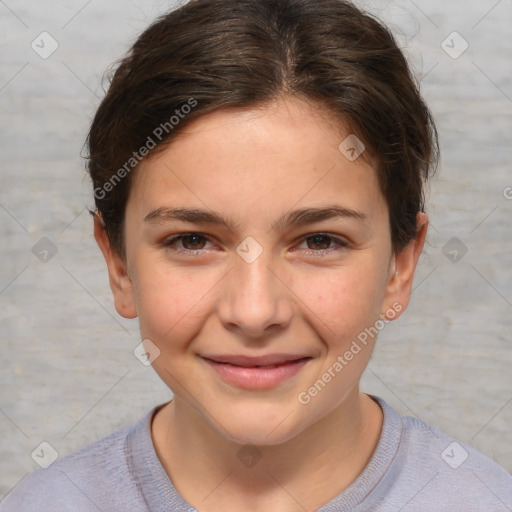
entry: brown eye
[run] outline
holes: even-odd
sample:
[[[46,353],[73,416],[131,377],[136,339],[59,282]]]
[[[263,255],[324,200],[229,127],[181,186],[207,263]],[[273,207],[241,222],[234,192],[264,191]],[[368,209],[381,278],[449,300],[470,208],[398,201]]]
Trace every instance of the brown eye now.
[[[317,256],[324,256],[336,252],[340,252],[346,250],[349,246],[349,242],[348,242],[342,238],[336,237],[328,234],[316,233],[315,234],[304,237],[302,243],[306,243],[305,253]]]
[[[185,252],[194,253],[203,250],[205,245],[208,241],[207,237],[198,233],[184,233],[170,238],[164,241],[162,245],[178,252]]]
[[[201,235],[193,234],[189,234],[191,235],[186,235],[181,238],[183,246],[188,249],[192,250],[197,249],[202,249],[204,245],[205,239]]]
[[[332,242],[332,238],[325,235],[318,235],[318,234],[307,238],[306,240],[312,243],[308,243],[308,248],[313,249],[319,249],[324,250],[329,248]],[[310,247],[315,246],[317,247]]]

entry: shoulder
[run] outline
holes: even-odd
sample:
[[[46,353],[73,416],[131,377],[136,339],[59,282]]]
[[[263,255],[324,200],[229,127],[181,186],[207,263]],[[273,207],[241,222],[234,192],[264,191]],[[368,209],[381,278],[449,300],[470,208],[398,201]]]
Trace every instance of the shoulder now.
[[[512,476],[503,468],[491,459],[467,444],[457,440],[421,420],[407,416],[400,416],[402,426],[398,451],[391,469],[402,485],[406,482],[409,488],[409,504],[404,510],[475,510],[490,511],[509,510],[512,503]]]
[[[33,512],[42,510],[56,512],[64,512],[79,510],[84,512],[102,510],[144,510],[141,504],[136,484],[131,473],[127,448],[128,439],[142,431],[149,414],[144,419],[134,424],[119,430],[99,440],[94,442],[74,453],[57,460],[46,469],[39,469],[26,477],[0,502],[0,512]]]
[[[512,483],[512,476],[503,468],[490,458],[464,442],[460,441],[419,419],[407,416],[402,416],[403,432],[404,441],[410,453],[415,453],[421,461],[436,462],[444,469],[445,467],[451,470],[447,474],[455,474],[455,471],[461,468],[465,471],[485,472],[495,475],[499,478],[504,477],[508,484]]]

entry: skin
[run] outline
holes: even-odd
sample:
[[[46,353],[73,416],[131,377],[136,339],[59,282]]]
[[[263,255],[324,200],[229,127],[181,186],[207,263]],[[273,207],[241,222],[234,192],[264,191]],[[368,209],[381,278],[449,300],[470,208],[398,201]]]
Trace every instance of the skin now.
[[[359,380],[369,361],[376,339],[372,339],[306,406],[296,398],[326,373],[363,330],[393,310],[396,320],[408,305],[415,268],[424,243],[428,223],[426,215],[418,213],[418,235],[399,254],[393,254],[387,205],[379,187],[372,159],[360,157],[350,162],[337,148],[350,132],[321,113],[319,107],[293,98],[280,98],[263,108],[214,112],[194,120],[166,150],[143,163],[135,175],[127,207],[125,227],[126,261],[112,250],[100,219],[95,219],[95,237],[105,257],[117,312],[127,318],[139,317],[142,339],[149,339],[161,351],[152,366],[174,394],[173,400],[159,409],[152,422],[153,445],[164,468],[182,497],[201,512],[260,511],[276,510],[291,512],[317,509],[349,486],[365,467],[375,449],[382,428],[382,411],[376,402],[359,391]],[[279,353],[306,354],[311,358],[296,375],[268,390],[243,389],[223,381],[200,356],[209,353],[259,355]],[[296,208],[338,205],[364,214],[364,221],[347,216],[279,229],[271,227],[283,215]],[[172,220],[144,221],[147,214],[159,208],[179,206],[212,210],[238,224],[232,227]],[[250,235],[264,250],[251,264],[244,260],[235,250]],[[249,469],[237,455],[245,444],[262,458]],[[165,240],[179,233],[201,233],[208,238],[182,240],[173,247],[164,245]],[[305,240],[317,232],[345,240],[348,245],[337,251],[334,239]]]

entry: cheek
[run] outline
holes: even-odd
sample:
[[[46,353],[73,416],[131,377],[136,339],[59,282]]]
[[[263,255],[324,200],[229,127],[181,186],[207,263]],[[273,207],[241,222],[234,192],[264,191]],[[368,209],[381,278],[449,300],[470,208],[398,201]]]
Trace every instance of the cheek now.
[[[324,269],[312,274],[296,276],[294,280],[297,295],[303,300],[306,307],[302,308],[308,316],[330,345],[345,345],[349,339],[357,336],[360,332],[377,320],[380,314],[385,290],[385,281],[375,265],[364,265],[360,266],[349,266],[337,269]]]
[[[305,320],[331,348],[341,349],[367,327],[375,323],[380,314],[385,290],[384,270],[373,254],[357,254],[346,265],[335,268],[318,267],[296,268],[289,273],[285,272],[280,276],[288,284],[280,293],[287,294],[288,300],[295,303],[295,326],[304,325]],[[215,313],[216,298],[222,297],[222,287],[227,285],[218,268],[190,267],[169,266],[153,256],[141,252],[136,259],[134,289],[142,339],[149,339],[158,346],[160,350],[170,355],[184,349],[200,332],[209,316]]]
[[[142,338],[149,338],[163,351],[171,352],[191,339],[201,328],[200,318],[204,315],[208,297],[218,280],[214,275],[203,270],[198,271],[196,275],[189,270],[185,271],[175,267],[171,269],[154,265],[141,265],[138,269],[138,277],[135,292],[141,334]]]

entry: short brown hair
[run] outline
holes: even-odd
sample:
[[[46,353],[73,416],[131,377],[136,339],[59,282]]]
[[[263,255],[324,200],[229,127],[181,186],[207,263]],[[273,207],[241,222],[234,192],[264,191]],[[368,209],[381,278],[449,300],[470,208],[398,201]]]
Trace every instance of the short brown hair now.
[[[159,17],[139,36],[126,56],[117,63],[109,88],[94,117],[87,139],[87,164],[94,186],[96,207],[102,215],[111,245],[117,253],[124,256],[124,219],[132,175],[149,140],[153,141],[151,154],[162,149],[192,120],[219,109],[262,106],[283,94],[294,95],[322,106],[335,117],[343,118],[352,131],[377,157],[379,182],[389,209],[392,244],[397,252],[416,236],[416,214],[424,208],[424,183],[437,163],[439,151],[436,127],[406,60],[388,28],[371,15],[344,0],[191,0],[184,5]]]

